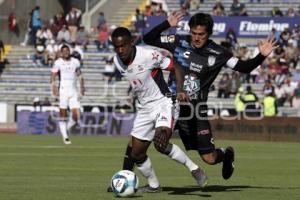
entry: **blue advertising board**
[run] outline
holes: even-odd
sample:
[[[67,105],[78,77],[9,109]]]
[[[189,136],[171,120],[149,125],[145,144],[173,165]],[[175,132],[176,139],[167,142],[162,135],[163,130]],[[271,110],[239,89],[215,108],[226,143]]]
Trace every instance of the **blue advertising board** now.
[[[228,17],[219,17],[215,16],[217,17],[213,17],[214,21],[214,25],[213,34],[214,37],[225,37],[228,30],[231,28],[234,30],[238,37],[249,38],[263,38],[271,34],[272,29],[274,28],[278,31],[282,31],[286,28],[290,29],[294,27],[294,25],[300,25],[300,17]],[[188,34],[189,30],[188,22],[189,18],[185,18],[179,23],[179,27],[175,29],[175,28],[168,30],[167,34],[169,33]],[[144,31],[147,32],[152,29],[156,25],[157,25],[167,18],[163,17],[157,17],[151,16],[153,17],[147,17],[147,29]]]

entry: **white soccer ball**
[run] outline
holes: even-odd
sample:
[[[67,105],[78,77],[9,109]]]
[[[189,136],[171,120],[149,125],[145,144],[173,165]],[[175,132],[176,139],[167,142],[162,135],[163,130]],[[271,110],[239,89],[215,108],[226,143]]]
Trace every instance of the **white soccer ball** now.
[[[139,182],[137,177],[134,172],[127,170],[122,170],[114,174],[111,180],[111,186],[113,191],[117,196],[121,197],[125,197],[133,195],[137,190]]]

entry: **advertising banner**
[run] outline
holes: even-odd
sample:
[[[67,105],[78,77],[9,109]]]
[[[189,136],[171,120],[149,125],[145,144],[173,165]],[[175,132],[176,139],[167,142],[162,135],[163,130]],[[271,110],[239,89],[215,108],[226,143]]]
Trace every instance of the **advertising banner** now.
[[[110,113],[90,113],[86,112],[81,114],[81,126],[74,129],[72,129],[72,134],[89,135],[129,135],[133,125],[133,121],[135,117],[135,114],[129,113],[130,114]],[[59,134],[60,132],[58,124],[59,120],[57,112],[41,112],[19,111],[17,119],[17,134]]]
[[[214,16],[213,18],[214,22],[213,37],[225,37],[229,29],[233,29],[238,37],[249,38],[264,38],[268,36],[271,32],[273,28],[280,32],[287,28],[292,28],[296,25],[300,25],[300,17],[228,17],[222,17]],[[180,23],[178,28],[173,28],[167,31],[166,34],[178,32],[176,33],[180,34],[188,34],[189,30],[188,22],[189,18],[184,18]],[[157,17],[151,16],[153,17],[147,17],[147,24],[148,26],[145,32],[147,32],[160,23],[166,19],[165,17]]]

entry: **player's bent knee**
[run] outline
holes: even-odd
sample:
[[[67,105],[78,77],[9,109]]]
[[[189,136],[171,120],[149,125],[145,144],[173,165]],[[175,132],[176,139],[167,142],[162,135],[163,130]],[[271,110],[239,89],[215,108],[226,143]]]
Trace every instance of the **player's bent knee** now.
[[[214,165],[216,162],[215,163],[216,159],[213,153],[211,153],[207,154],[201,155],[201,157],[203,161],[210,165]]]
[[[160,129],[162,130],[157,131],[155,134],[153,141],[155,149],[159,152],[163,154],[168,154],[168,150],[169,142],[167,137],[166,130],[164,129]]]

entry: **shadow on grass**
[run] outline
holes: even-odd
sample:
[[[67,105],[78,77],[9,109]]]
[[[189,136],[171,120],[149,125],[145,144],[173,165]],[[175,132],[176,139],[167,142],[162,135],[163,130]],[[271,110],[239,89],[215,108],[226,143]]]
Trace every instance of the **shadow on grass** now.
[[[163,187],[163,191],[165,192],[169,192],[169,194],[174,195],[194,195],[204,197],[211,197],[211,195],[209,194],[205,194],[206,191],[207,192],[238,192],[247,189],[252,189],[250,188],[259,189],[282,189],[284,188],[276,187],[262,187],[246,185],[231,185],[227,186],[219,185],[211,185],[204,188],[200,188],[196,186],[176,187]],[[192,194],[194,192],[199,192],[197,191],[203,192],[204,192],[205,193]]]

